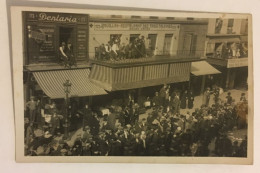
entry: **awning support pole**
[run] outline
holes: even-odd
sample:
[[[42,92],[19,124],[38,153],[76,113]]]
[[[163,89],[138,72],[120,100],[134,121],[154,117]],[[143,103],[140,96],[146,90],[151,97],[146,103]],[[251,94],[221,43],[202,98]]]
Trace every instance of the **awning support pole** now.
[[[204,91],[206,78],[206,75],[203,75],[202,78],[201,89],[200,93],[201,95]]]

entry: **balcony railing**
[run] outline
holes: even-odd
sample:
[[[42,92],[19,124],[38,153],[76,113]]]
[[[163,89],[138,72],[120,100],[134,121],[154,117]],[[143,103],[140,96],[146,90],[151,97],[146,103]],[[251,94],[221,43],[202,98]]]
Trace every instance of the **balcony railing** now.
[[[126,51],[120,52],[122,51],[117,51],[116,53],[112,51],[109,52],[101,51],[97,48],[95,50],[95,55],[94,60],[97,61],[120,64],[121,63],[144,62],[153,60],[174,59],[198,59],[204,56],[204,50],[202,51],[186,51],[184,50],[178,51],[174,54],[173,54],[168,51],[162,50],[162,51],[147,49],[146,50],[142,52],[136,51]]]
[[[207,56],[208,58],[223,59],[223,60],[228,59],[233,59],[242,58],[246,58],[248,57],[248,53],[246,52],[238,52],[240,53],[234,52],[236,53],[231,52],[227,53],[223,53],[220,51],[216,51],[212,53],[208,53]]]
[[[227,68],[244,67],[248,66],[248,59],[247,54],[245,54],[242,56],[234,56],[230,55],[228,56],[224,56],[220,53],[218,52],[214,52],[216,53],[209,55],[208,53],[207,57],[208,57],[207,61],[211,64],[213,64],[226,67]]]

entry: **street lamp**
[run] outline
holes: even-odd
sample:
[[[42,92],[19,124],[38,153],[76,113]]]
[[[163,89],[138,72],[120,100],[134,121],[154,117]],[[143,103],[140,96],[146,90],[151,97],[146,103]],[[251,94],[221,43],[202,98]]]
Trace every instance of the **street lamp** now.
[[[68,129],[70,125],[69,121],[68,120],[68,114],[69,98],[69,92],[70,94],[72,84],[71,83],[69,80],[65,80],[67,81],[63,84],[65,95],[66,93],[65,102],[66,105],[65,110],[65,121],[63,125],[64,129],[64,138],[67,139],[68,137]]]

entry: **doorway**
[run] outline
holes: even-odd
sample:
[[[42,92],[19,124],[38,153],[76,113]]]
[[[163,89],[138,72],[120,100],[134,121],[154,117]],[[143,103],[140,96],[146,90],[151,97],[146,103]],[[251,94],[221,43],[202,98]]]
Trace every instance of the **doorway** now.
[[[62,42],[65,42],[67,44],[69,40],[72,44],[73,46],[74,44],[75,35],[74,32],[74,28],[72,27],[59,27],[59,40],[60,46]]]

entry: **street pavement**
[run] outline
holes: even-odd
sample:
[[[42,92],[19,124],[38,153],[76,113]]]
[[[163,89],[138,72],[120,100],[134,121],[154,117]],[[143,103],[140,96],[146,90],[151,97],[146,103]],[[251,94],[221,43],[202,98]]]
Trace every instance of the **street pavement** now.
[[[228,92],[231,92],[231,96],[232,96],[236,103],[240,100],[241,93],[245,93],[247,99],[247,92],[244,90],[230,90],[227,92],[225,92],[220,95],[220,99],[225,100]],[[182,114],[186,114],[188,110],[191,114],[196,108],[200,108],[202,104],[202,101],[203,95],[199,95],[201,96],[196,96],[194,99],[194,105],[193,109],[181,109],[180,112]],[[244,139],[244,138],[247,133],[247,129],[243,129],[237,130],[236,129],[231,132],[233,137],[239,139]],[[81,128],[76,131],[70,134],[70,137],[67,143],[71,146],[73,146],[74,142],[77,138],[78,136],[82,134],[82,128]],[[213,139],[211,143],[208,148],[209,148],[211,154],[209,155],[214,156],[215,143],[215,139]],[[147,118],[148,114],[152,112],[152,109],[148,109],[145,113],[146,114],[142,114],[139,116],[139,120],[141,120],[143,118]],[[215,104],[214,103],[214,97],[212,94],[210,100],[209,105]]]
[[[243,90],[238,90],[232,89],[234,90],[230,90],[226,92],[224,92],[219,96],[221,100],[226,100],[227,93],[230,92],[232,97],[235,101],[235,103],[239,102],[241,95],[241,93],[245,93],[247,99],[248,97],[247,91]],[[186,114],[188,110],[190,113],[191,111],[191,113],[195,111],[196,108],[200,108],[202,104],[203,96],[204,95],[199,95],[194,98],[194,105],[193,109],[181,109],[180,112],[182,114]],[[209,105],[212,106],[210,105],[214,104],[214,97],[215,96],[211,95]]]
[[[235,101],[236,104],[240,99],[241,93],[245,93],[247,99],[248,96],[247,91],[243,90],[238,90],[232,89],[234,90],[230,90],[227,92],[222,92],[224,93],[220,94],[220,98],[221,100],[225,100],[228,92],[230,92],[232,97]],[[194,107],[191,109],[180,109],[180,113],[182,114],[186,114],[189,110],[190,113],[194,112],[196,108],[200,108],[202,104],[202,101],[203,95],[198,95],[200,96],[195,96],[194,101]],[[138,119],[147,118],[148,114],[149,113],[153,111],[150,109],[148,109],[145,114],[141,114]],[[214,97],[215,96],[211,95],[209,105],[212,106],[210,105],[214,104]]]

